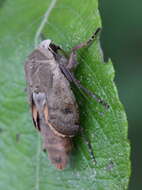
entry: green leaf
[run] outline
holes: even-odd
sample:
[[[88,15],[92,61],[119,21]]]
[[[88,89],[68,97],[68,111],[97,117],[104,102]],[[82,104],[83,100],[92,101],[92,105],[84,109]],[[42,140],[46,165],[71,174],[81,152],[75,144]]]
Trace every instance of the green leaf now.
[[[67,51],[76,45],[88,39],[96,29],[97,27],[101,26],[101,22],[98,10],[98,4],[97,0],[61,0],[54,0],[50,1],[40,0],[5,0],[0,5],[0,23],[1,27],[0,34],[0,46],[1,50],[0,63],[0,93],[0,175],[0,189],[7,190],[43,190],[47,189],[52,190],[70,190],[74,189],[79,190],[120,190],[127,189],[130,173],[130,164],[129,157],[130,147],[127,138],[127,121],[124,109],[119,100],[117,90],[114,83],[114,70],[111,61],[104,64],[98,38],[93,45],[78,52],[78,60],[80,64],[76,70],[76,76],[85,87],[96,93],[110,105],[110,109],[108,111],[102,106],[79,90],[75,89],[75,94],[80,107],[80,120],[84,135],[90,141],[97,163],[95,164],[85,139],[80,135],[74,139],[74,148],[71,159],[70,165],[63,171],[56,170],[52,164],[48,161],[48,157],[42,150],[42,139],[33,126],[25,92],[24,63],[28,55],[34,48],[39,39],[39,33],[43,32],[46,37],[51,39],[57,44]]]

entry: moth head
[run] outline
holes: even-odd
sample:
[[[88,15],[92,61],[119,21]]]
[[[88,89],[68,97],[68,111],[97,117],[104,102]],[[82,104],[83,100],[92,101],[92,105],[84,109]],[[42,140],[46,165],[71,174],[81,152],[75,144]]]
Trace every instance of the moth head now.
[[[49,44],[50,46],[51,41],[52,40],[48,39],[43,41],[39,44],[39,47],[45,49],[49,49]]]

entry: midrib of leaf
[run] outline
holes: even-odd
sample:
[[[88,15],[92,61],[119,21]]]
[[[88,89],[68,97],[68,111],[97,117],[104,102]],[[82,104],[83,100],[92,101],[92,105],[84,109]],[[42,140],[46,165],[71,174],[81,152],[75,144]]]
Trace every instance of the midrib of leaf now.
[[[35,183],[35,190],[40,190],[40,160],[41,146],[40,134],[38,134],[37,137],[37,147],[36,162],[36,167],[35,176],[36,174]]]
[[[46,24],[48,24],[48,19],[51,13],[53,8],[54,8],[57,2],[57,0],[52,0],[50,4],[49,3],[49,7],[48,7],[46,12],[45,13],[43,18],[36,32],[35,37],[35,49],[37,47],[39,40],[41,34]]]
[[[51,13],[53,8],[55,7],[57,0],[52,0],[44,15],[43,19],[42,19],[40,24],[38,28],[37,29],[34,40],[35,49],[37,47],[40,37],[41,34],[43,30],[45,25],[48,23],[48,19]],[[36,177],[35,186],[35,190],[40,190],[40,179],[39,181],[40,177],[40,161],[41,145],[41,141],[40,134],[38,134],[38,138],[37,141],[38,139],[37,148],[36,163]]]

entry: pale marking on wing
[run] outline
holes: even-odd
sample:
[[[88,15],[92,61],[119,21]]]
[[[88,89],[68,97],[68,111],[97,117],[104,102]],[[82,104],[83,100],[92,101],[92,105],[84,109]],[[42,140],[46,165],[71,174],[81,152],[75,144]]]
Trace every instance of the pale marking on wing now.
[[[74,135],[65,135],[59,132],[52,126],[54,124],[51,125],[48,121],[48,125],[55,134],[59,136],[64,138],[67,137],[74,137]]]
[[[34,120],[36,124],[37,129],[38,128],[37,123],[37,113],[36,106],[34,104],[32,107],[32,115]]]

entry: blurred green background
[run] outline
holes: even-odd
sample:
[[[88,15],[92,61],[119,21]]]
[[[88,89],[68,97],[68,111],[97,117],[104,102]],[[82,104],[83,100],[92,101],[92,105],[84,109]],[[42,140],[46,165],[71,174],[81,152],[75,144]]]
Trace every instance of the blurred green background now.
[[[138,0],[137,1],[127,0],[121,0],[117,1],[113,0],[105,1],[107,0],[100,0],[100,10],[102,21],[103,29],[101,38],[102,40],[102,46],[104,53],[105,61],[109,56],[112,60],[116,71],[115,81],[119,92],[120,98],[125,107],[127,114],[129,125],[129,139],[131,143],[131,150],[132,170],[132,174],[130,183],[129,190],[138,190],[142,188],[142,156],[141,145],[142,127],[141,129],[142,121],[141,111],[142,105],[141,95],[142,93],[142,21],[141,23],[142,15],[142,1]]]

